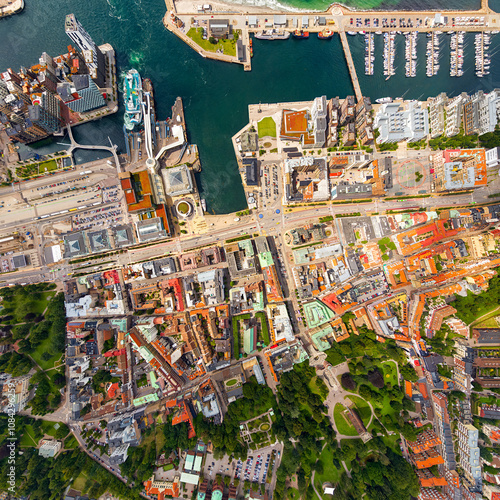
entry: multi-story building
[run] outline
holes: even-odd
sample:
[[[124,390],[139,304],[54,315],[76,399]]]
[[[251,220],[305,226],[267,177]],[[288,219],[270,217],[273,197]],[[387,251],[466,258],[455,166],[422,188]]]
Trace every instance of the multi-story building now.
[[[485,149],[476,149],[447,150],[431,155],[432,167],[434,171],[433,177],[434,191],[439,192],[454,190],[469,189],[485,187],[487,184],[487,171]]]
[[[473,378],[474,349],[465,343],[460,341],[455,343],[456,348],[456,352],[454,356],[454,360],[453,379],[456,385],[457,389],[469,395],[472,388]]]
[[[33,124],[29,118],[26,118],[22,125],[17,123],[9,123],[8,120],[5,124],[5,129],[8,137],[14,141],[24,143],[28,143],[35,142],[48,136],[47,132],[43,128]]]
[[[465,135],[472,135],[475,129],[474,122],[474,105],[471,100],[467,100],[463,105],[462,112],[462,119],[463,127]]]
[[[449,100],[445,106],[446,117],[445,124],[445,134],[448,138],[456,135],[460,132],[461,120],[464,97],[463,95],[459,95],[454,98]]]
[[[432,398],[434,411],[437,421],[437,432],[442,442],[441,447],[442,454],[447,468],[451,470],[455,470],[456,464],[452,438],[452,435],[448,410],[448,398],[443,392],[432,392]]]
[[[70,38],[82,51],[91,76],[92,78],[99,87],[104,87],[106,70],[105,65],[105,58],[102,52],[97,46],[90,35],[86,31],[81,24],[76,18],[74,14],[70,14],[66,16],[65,25],[65,29],[66,33]]]
[[[313,130],[314,140],[315,142],[314,147],[323,147],[326,141],[327,121],[327,105],[326,96],[322,96],[314,99],[313,104],[311,108],[311,117]]]
[[[338,141],[338,129],[340,118],[340,109],[339,98],[337,97],[329,100],[327,105],[328,115],[327,140],[327,146],[331,147],[336,145]]]
[[[500,147],[496,147],[490,149],[486,151],[486,162],[487,168],[495,168],[499,166],[500,164]]]
[[[44,129],[48,133],[53,133],[59,131],[61,124],[61,117],[60,102],[50,91],[45,91],[41,93],[31,93],[32,105],[28,107],[28,116],[32,123]]]
[[[428,103],[429,105],[428,109],[429,111],[430,129],[431,138],[436,138],[440,136],[444,133],[445,118],[444,117],[444,105],[447,99],[446,93],[442,93],[437,96],[433,98],[428,99]]]
[[[441,444],[441,441],[435,432],[431,430],[426,430],[419,434],[418,435],[416,441],[407,443],[409,448],[415,453],[421,453],[428,450]]]
[[[356,140],[356,128],[355,123],[351,122],[350,122],[345,125],[345,126],[343,130],[342,140],[342,144],[345,146],[351,146],[355,144]]]
[[[469,484],[470,491],[475,491],[480,492],[482,488],[482,475],[480,453],[478,445],[478,437],[479,431],[471,424],[467,424],[458,420],[456,432],[458,439],[458,444],[459,464],[463,471],[466,479]]]
[[[144,483],[145,491],[148,496],[156,495],[159,500],[163,500],[167,497],[178,498],[180,495],[180,476],[176,475],[173,481],[157,480],[154,475]]]
[[[483,424],[482,430],[484,433],[491,441],[496,443],[500,443],[500,428],[497,426],[492,425],[488,424]]]
[[[326,157],[312,158],[314,157],[304,157],[285,160],[283,169],[284,193],[285,204],[294,203],[305,202],[324,201],[330,198],[327,161]]]
[[[471,98],[473,103],[473,126],[474,132],[480,135],[490,132],[493,132],[498,122],[500,111],[500,90],[496,89],[485,95],[483,91],[480,91]]]
[[[355,100],[354,96],[347,96],[342,103],[340,109],[340,125],[343,126],[347,123],[354,121],[356,113],[356,109]]]
[[[29,398],[29,384],[30,376],[26,375],[14,378],[9,374],[0,374],[0,394],[1,398],[0,403],[0,411],[5,413],[11,411],[17,413],[25,408]]]
[[[44,439],[40,441],[39,455],[45,458],[54,458],[59,452],[61,450],[62,444],[60,441],[54,440],[46,440]]]
[[[414,142],[423,139],[428,135],[429,131],[428,111],[425,107],[423,110],[417,101],[411,101],[403,106],[397,103],[387,103],[382,105],[375,116],[374,126],[379,132],[378,143],[387,143],[405,141]]]

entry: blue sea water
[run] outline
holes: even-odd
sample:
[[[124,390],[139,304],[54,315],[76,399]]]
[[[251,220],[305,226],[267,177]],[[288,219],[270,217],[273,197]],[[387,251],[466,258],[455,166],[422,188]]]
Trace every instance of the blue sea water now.
[[[304,101],[320,95],[345,97],[353,92],[340,41],[337,36],[327,42],[312,36],[307,40],[267,41],[254,40],[254,55],[251,72],[244,72],[242,66],[203,59],[162,25],[165,6],[161,0],[43,0],[26,0],[26,8],[22,13],[0,21],[0,72],[9,67],[16,69],[36,63],[42,51],[55,55],[65,52],[70,40],[64,32],[65,14],[73,12],[98,44],[109,42],[115,47],[120,73],[134,67],[153,81],[158,118],[170,117],[171,108],[177,95],[183,98],[190,142],[198,144],[203,170],[196,180],[211,212],[226,213],[244,208],[246,203],[230,138],[248,122],[247,105],[261,102]],[[419,59],[416,79],[404,78],[404,36],[397,36],[398,73],[386,82],[382,70],[382,37],[376,36],[375,76],[364,76],[364,42],[362,36],[349,37],[362,91],[373,99],[386,96],[422,99],[445,91],[453,96],[463,91],[490,90],[500,86],[499,36],[493,36],[491,47],[492,73],[483,79],[476,78],[473,69],[473,35],[467,35],[465,73],[461,78],[449,78],[449,44],[447,35],[442,35],[441,68],[437,77],[425,77],[425,36],[421,36],[418,49]],[[75,139],[80,143],[109,144],[107,136],[124,151],[122,132],[122,110],[116,115],[74,128]],[[446,0],[447,8],[455,7],[470,8],[476,5],[475,0]],[[67,140],[57,138],[44,146],[42,150],[60,150]],[[87,161],[103,153],[80,151],[77,161]],[[444,4],[444,0],[436,0],[432,3],[436,8]],[[300,5],[307,9],[313,6],[302,0]],[[493,8],[500,7],[500,0],[495,0]],[[397,6],[405,6],[406,0],[402,0]]]

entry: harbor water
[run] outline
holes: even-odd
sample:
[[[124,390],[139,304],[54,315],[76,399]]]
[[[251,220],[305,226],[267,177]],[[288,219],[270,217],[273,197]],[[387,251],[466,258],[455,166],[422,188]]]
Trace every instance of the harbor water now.
[[[22,13],[0,21],[0,70],[36,64],[42,51],[55,55],[65,52],[70,41],[64,31],[65,14],[73,12],[98,44],[110,42],[117,52],[118,71],[122,74],[132,67],[151,79],[154,85],[157,117],[163,119],[170,116],[172,106],[177,95],[183,98],[190,142],[198,144],[203,171],[196,180],[211,212],[226,213],[244,208],[246,204],[236,161],[230,139],[248,120],[247,105],[257,103],[310,100],[320,95],[345,97],[353,91],[339,37],[335,35],[331,40],[319,40],[314,34],[307,40],[266,41],[254,40],[254,55],[251,72],[243,72],[243,66],[205,60],[163,27],[162,19],[166,8],[162,0],[88,0],[84,3],[73,0],[28,0]],[[348,36],[363,93],[374,99],[387,96],[421,99],[446,91],[450,95],[500,87],[500,35],[493,35],[489,51],[492,59],[490,74],[480,79],[474,75],[474,34],[466,35],[464,47],[464,75],[459,78],[449,77],[449,35],[442,34],[439,74],[429,79],[425,73],[426,36],[421,33],[417,43],[418,60],[415,78],[405,78],[404,36],[396,35],[395,75],[386,81],[383,71],[383,36],[375,35],[374,76],[366,76],[364,69],[364,36]],[[73,128],[75,139],[82,144],[109,144],[108,137],[125,153],[122,130],[123,108],[111,117]],[[40,145],[40,152],[64,149],[67,138],[56,138]],[[103,152],[77,151],[77,162],[103,157]],[[301,2],[302,8],[315,8],[312,4]],[[470,8],[476,5],[465,4],[455,7]]]

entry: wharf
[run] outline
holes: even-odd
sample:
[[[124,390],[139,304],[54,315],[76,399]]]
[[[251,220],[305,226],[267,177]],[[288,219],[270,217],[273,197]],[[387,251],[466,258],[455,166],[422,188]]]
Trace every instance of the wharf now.
[[[16,14],[20,12],[24,9],[24,0],[0,0],[0,18],[7,17]]]
[[[175,6],[171,0],[165,0],[167,7],[174,5],[174,9],[167,11],[163,19],[163,23],[166,28],[177,36],[186,43],[203,57],[208,59],[212,59],[220,61],[239,64],[243,65],[245,71],[251,71],[251,62],[249,40],[249,34],[248,30],[242,30],[242,41],[245,48],[246,56],[243,60],[239,60],[237,56],[233,56],[216,52],[213,52],[205,50],[186,34],[185,27],[190,25],[190,15],[188,19],[182,19],[174,14],[175,10]]]
[[[334,4],[325,12],[286,12],[251,5],[231,4],[216,0],[213,4],[203,5],[197,4],[190,0],[165,0],[167,11],[163,20],[165,27],[175,34],[203,57],[221,61],[242,64],[246,72],[251,70],[250,35],[269,30],[292,33],[300,26],[312,34],[318,34],[326,29],[339,33],[356,97],[360,100],[361,92],[346,34],[382,34],[430,33],[456,31],[481,33],[490,31],[495,32],[500,29],[500,15],[491,10],[488,5],[488,0],[481,0],[481,9],[474,11],[446,10],[426,11],[354,11],[342,5]],[[239,31],[244,53],[237,49],[237,55],[229,55],[218,52],[208,51],[187,35],[190,29],[203,27],[205,32],[204,40],[210,36],[210,24],[214,21],[223,21],[226,27],[230,25],[233,32]],[[410,75],[414,71],[415,61],[409,60]],[[437,70],[434,60],[430,65],[430,70],[434,75]],[[368,61],[366,72],[372,71],[371,61]],[[389,71],[388,78],[394,71]],[[414,46],[411,40],[410,49]]]

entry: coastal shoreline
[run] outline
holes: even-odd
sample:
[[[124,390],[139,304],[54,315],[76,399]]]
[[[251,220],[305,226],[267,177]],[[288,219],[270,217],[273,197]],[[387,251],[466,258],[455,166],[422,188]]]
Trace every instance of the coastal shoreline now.
[[[24,9],[24,0],[12,0],[14,1],[8,0],[0,0],[0,19],[19,13]]]
[[[260,6],[227,2],[220,0],[210,2],[212,12],[218,14],[226,13],[229,14],[264,14],[275,15],[281,13],[297,13],[304,14],[309,13],[315,15],[361,15],[365,14],[378,15],[391,15],[397,13],[398,15],[431,13],[433,16],[435,13],[460,12],[464,14],[492,13],[487,0],[481,0],[481,6],[478,10],[444,9],[418,10],[400,10],[396,9],[388,10],[371,9],[365,10],[347,6],[337,2],[333,3],[325,10],[300,9],[286,6],[276,3],[274,8],[270,6]],[[200,4],[192,0],[165,0],[167,10],[172,10],[176,13],[181,14],[198,14],[197,7]]]

